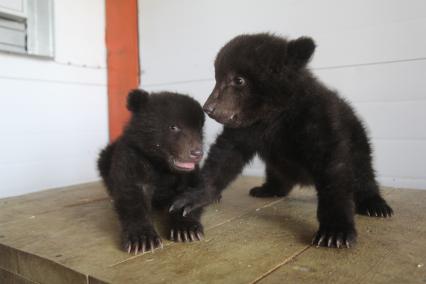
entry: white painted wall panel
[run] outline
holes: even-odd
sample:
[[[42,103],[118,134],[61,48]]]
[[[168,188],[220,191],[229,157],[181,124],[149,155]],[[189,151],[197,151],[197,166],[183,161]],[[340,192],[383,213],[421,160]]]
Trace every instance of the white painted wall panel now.
[[[306,35],[313,36],[318,46],[311,66],[317,76],[351,102],[366,123],[373,140],[375,163],[380,182],[385,185],[426,188],[426,140],[424,128],[426,100],[426,36],[426,1],[420,0],[403,1],[399,0],[326,0],[322,1],[274,0],[261,1],[253,0],[215,1],[199,0],[165,1],[139,0],[140,17],[141,75],[142,87],[152,90],[168,89],[190,93],[203,103],[214,85],[213,61],[218,50],[231,38],[241,33],[272,32],[291,37]],[[207,119],[207,142],[213,141],[221,126]],[[245,172],[249,174],[263,175],[263,164],[257,160]]]
[[[309,35],[315,38],[318,46],[312,66],[317,67],[337,66],[385,61],[403,60],[415,58],[426,58],[426,37],[420,36],[426,33],[426,1],[418,0],[405,1],[399,0],[364,0],[360,1],[346,0],[299,1],[287,0],[273,0],[261,1],[255,0],[219,1],[197,0],[173,1],[140,0],[141,22],[141,56],[144,83],[148,84],[205,78],[212,78],[212,61],[220,47],[237,34],[269,31],[287,36],[296,37],[302,35]]]
[[[56,56],[54,60],[47,60],[26,56],[0,53],[0,128],[2,132],[0,143],[0,197],[11,196],[44,189],[92,181],[99,179],[96,169],[96,159],[99,151],[108,142],[106,67],[104,33],[104,0],[85,1],[55,0],[55,38]]]
[[[426,100],[422,101],[412,101],[390,102],[370,102],[353,104],[357,110],[359,115],[362,117],[369,129],[373,130],[373,138],[384,140],[419,140],[423,139],[426,146],[426,127],[424,127],[424,122],[426,122]]]
[[[399,140],[383,139],[373,139],[373,143],[376,154],[375,164],[379,180],[383,183],[390,186],[410,188],[416,188],[425,189],[424,182],[426,179],[426,144],[424,139],[403,139]]]
[[[331,68],[323,69],[313,68],[315,75],[329,86],[339,91],[341,95],[347,98],[352,102],[388,102],[411,101],[419,101],[426,100],[425,89],[426,91],[426,60],[420,60],[388,63],[384,64],[377,64]]]
[[[60,62],[77,64],[92,67],[105,67],[106,63],[105,56],[106,56],[105,41],[105,9],[104,0],[56,0],[54,4],[55,30],[55,59]]]

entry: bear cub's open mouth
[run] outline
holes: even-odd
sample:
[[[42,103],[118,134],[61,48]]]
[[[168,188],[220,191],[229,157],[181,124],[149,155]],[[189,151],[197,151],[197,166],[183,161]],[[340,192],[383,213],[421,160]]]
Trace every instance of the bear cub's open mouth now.
[[[191,171],[195,169],[196,162],[187,162],[179,161],[174,159],[173,162],[174,167],[178,170],[183,171]]]

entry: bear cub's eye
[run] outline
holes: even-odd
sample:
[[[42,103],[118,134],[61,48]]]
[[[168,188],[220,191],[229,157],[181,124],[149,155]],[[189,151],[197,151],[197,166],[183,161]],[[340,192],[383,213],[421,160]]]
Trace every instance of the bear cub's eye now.
[[[238,86],[244,86],[246,83],[245,79],[242,77],[235,77],[233,80],[234,84]]]
[[[179,132],[181,129],[176,125],[172,125],[168,127],[170,128],[169,129],[174,132]]]

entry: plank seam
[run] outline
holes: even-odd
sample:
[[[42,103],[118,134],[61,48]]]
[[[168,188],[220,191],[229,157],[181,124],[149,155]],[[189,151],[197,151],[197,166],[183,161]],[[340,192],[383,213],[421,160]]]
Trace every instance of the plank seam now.
[[[248,283],[251,284],[255,284],[262,280],[272,273],[288,263],[292,261],[296,258],[302,254],[312,246],[310,244],[299,251],[295,252],[294,254],[288,257],[281,262],[276,265],[254,280]]]

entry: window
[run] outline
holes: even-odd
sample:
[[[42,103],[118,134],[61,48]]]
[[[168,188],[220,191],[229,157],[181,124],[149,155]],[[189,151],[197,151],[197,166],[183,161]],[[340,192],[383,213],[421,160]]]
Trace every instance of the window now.
[[[26,54],[47,57],[53,57],[53,5],[52,0],[0,0],[0,51]]]

